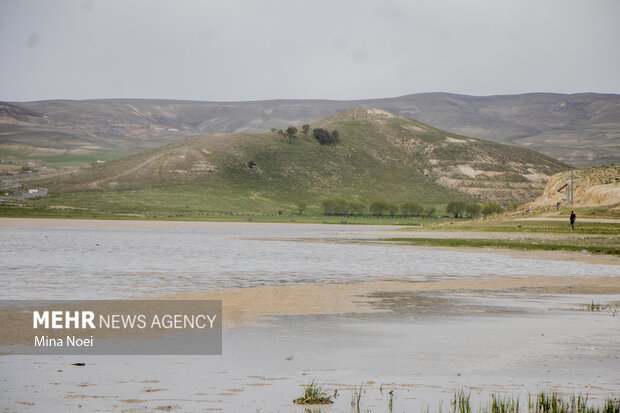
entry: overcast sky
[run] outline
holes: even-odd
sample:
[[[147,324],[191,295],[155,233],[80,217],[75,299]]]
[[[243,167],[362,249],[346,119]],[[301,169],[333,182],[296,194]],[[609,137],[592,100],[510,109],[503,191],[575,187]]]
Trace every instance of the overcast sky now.
[[[226,101],[295,98],[357,99],[398,96],[412,93],[441,91],[477,95],[524,93],[538,91],[620,93],[620,0],[367,0],[247,0],[76,0],[0,0],[0,100],[17,101],[62,98],[159,98]]]

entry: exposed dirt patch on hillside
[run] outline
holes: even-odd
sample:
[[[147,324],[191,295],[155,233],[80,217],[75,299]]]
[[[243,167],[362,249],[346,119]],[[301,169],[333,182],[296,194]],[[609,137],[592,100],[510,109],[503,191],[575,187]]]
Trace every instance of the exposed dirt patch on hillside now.
[[[573,193],[575,206],[582,207],[602,206],[606,205],[610,206],[620,204],[620,165],[611,165],[607,166],[597,167],[576,170],[573,173],[573,178],[574,186]],[[541,196],[540,196],[530,204],[533,207],[555,206],[559,202],[566,205],[566,200],[562,195],[566,196],[570,188],[571,176],[571,171],[566,171],[552,176],[547,183]]]

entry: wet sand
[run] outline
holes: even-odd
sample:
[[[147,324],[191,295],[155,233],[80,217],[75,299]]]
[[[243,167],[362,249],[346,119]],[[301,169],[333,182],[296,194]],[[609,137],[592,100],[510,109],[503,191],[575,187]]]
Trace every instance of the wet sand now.
[[[165,295],[151,298],[158,299],[189,300],[223,300],[224,326],[229,327],[253,324],[258,321],[264,322],[277,315],[317,315],[378,312],[385,311],[374,306],[377,294],[395,292],[403,294],[409,293],[440,292],[463,293],[474,292],[506,293],[535,291],[539,293],[606,294],[620,294],[620,278],[560,278],[530,277],[516,278],[492,277],[483,279],[477,278],[431,282],[416,282],[392,280],[321,285],[297,285],[226,289]]]

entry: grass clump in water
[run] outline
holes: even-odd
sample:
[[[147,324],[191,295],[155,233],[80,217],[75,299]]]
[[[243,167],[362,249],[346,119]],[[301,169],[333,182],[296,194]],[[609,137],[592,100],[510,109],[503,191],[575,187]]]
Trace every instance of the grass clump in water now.
[[[609,399],[607,399],[600,412],[603,413],[620,413],[620,399],[615,400]]]
[[[499,396],[492,393],[490,403],[473,410],[471,404],[470,393],[462,389],[454,393],[451,404],[452,408],[448,413],[471,413],[475,411],[477,413],[620,413],[620,399],[607,398],[602,406],[596,407],[588,406],[588,396],[581,394],[566,396],[559,395],[557,392],[547,391],[542,391],[537,394],[528,396],[528,410],[522,410],[518,396]],[[428,407],[422,413],[432,413]],[[442,413],[441,403],[437,412]]]
[[[332,404],[331,396],[328,396],[323,390],[321,386],[320,386],[313,381],[309,384],[304,386],[304,391],[302,395],[298,398],[292,401],[296,404],[301,405],[311,405]]]
[[[569,397],[564,397],[555,392],[548,392],[542,391],[529,399],[528,405],[530,413],[618,413],[620,409],[620,400],[607,399],[602,408],[587,407],[588,396],[580,394]]]
[[[481,409],[481,413],[519,413],[520,409],[519,404],[519,399],[514,397],[504,396],[504,397],[493,394],[491,396],[492,399],[490,405],[485,409]]]
[[[615,317],[617,312],[620,308],[620,305],[616,304],[610,304],[604,305],[606,304],[595,303],[593,300],[591,303],[583,306],[586,311],[593,312],[602,312],[606,311]]]
[[[470,413],[472,412],[470,400],[471,395],[468,391],[467,393],[462,389],[455,393],[452,401],[453,413]]]

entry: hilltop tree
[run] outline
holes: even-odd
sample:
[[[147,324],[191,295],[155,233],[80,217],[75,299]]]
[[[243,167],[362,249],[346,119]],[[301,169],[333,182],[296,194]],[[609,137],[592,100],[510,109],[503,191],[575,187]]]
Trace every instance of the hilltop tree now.
[[[297,128],[293,126],[289,126],[285,132],[289,143],[292,142],[293,138],[295,137],[297,132]]]
[[[462,217],[463,213],[465,212],[466,206],[465,202],[461,201],[452,201],[447,204],[446,208],[446,212],[453,215],[456,218]]]
[[[302,125],[302,130],[304,137],[304,139],[307,139],[307,135],[309,131],[310,127],[311,126],[307,124],[303,124],[305,125]]]

